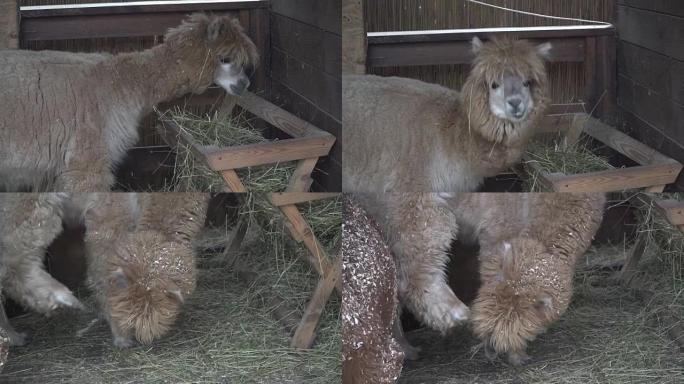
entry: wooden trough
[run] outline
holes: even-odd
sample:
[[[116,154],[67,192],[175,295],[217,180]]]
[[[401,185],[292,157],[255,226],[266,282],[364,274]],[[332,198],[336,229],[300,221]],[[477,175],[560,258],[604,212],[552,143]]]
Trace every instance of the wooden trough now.
[[[250,92],[236,99],[237,105],[278,129],[294,138],[271,142],[220,148],[200,145],[172,121],[164,120],[158,126],[158,132],[165,141],[174,148],[181,145],[191,149],[195,156],[206,163],[209,168],[220,173],[231,192],[247,192],[235,169],[291,161],[299,161],[286,191],[308,191],[312,183],[311,173],[320,157],[327,156],[336,140],[334,136],[297,117]]]
[[[613,169],[602,171],[568,175],[559,172],[553,173],[546,172],[538,166],[537,162],[528,155],[523,156],[523,167],[517,167],[516,172],[523,177],[532,174],[536,175],[537,179],[547,190],[557,192],[604,192],[619,191],[629,189],[644,188],[649,192],[662,192],[666,185],[674,182],[677,178],[682,169],[682,164],[677,161],[666,156],[610,126],[584,113],[576,113],[560,115],[547,115],[538,131],[540,134],[552,132],[565,131],[585,134],[639,164],[638,166]]]

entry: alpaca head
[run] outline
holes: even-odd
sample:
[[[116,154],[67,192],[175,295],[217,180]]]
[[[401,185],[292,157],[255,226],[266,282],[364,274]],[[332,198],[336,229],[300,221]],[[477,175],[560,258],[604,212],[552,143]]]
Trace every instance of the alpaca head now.
[[[481,250],[482,268],[482,285],[477,297],[472,306],[472,324],[474,332],[483,342],[488,353],[494,355],[501,353],[508,354],[509,362],[518,365],[528,360],[525,351],[527,343],[545,330],[557,316],[558,312],[551,291],[546,289],[546,277],[536,271],[536,260],[545,260],[546,247],[537,240],[526,238],[515,238]],[[523,257],[531,262],[523,262]]]
[[[191,249],[174,243],[166,242],[164,237],[154,231],[142,231],[127,237],[128,241],[115,245],[115,256],[109,266],[109,277],[107,288],[107,304],[110,315],[110,321],[129,338],[135,337],[141,344],[149,344],[166,333],[172,326],[181,310],[184,298],[194,290],[195,282],[195,268],[192,262]]]
[[[550,56],[551,44],[547,43],[535,46],[526,41],[507,38],[495,38],[486,44],[474,37],[472,44],[475,55],[472,70],[463,88],[465,96],[465,108],[471,121],[487,139],[497,142],[515,141],[530,134],[525,131],[530,128],[527,122],[532,121],[542,113],[547,103],[547,78],[544,61]]]
[[[175,59],[180,66],[179,71],[186,76],[180,82],[187,82],[187,92],[201,93],[213,83],[218,84],[230,94],[240,96],[250,85],[249,77],[257,64],[258,60],[257,48],[248,36],[244,32],[242,27],[237,19],[227,16],[209,16],[203,13],[197,13],[190,16],[181,26],[169,30],[165,37],[165,42],[177,56]]]

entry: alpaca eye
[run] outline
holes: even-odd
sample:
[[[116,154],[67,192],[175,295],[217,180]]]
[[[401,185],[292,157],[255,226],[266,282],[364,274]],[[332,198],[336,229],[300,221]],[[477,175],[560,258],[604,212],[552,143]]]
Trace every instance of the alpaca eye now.
[[[491,86],[492,89],[497,89],[499,86],[499,84],[495,82],[493,82]]]
[[[222,57],[218,60],[223,64],[230,64],[231,60],[229,58],[225,57]]]
[[[532,81],[528,80],[523,83],[524,87],[526,87],[526,88],[530,87],[531,83],[531,82]]]

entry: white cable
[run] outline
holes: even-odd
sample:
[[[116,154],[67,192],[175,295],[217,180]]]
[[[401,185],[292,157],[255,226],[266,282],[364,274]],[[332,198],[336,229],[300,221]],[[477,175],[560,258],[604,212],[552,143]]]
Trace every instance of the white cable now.
[[[574,21],[589,23],[605,25],[611,25],[613,24],[601,21],[580,19],[578,18],[572,18],[553,16],[535,13],[517,10],[491,4],[480,1],[474,0],[466,0],[466,1],[484,6],[486,6],[515,13],[523,14],[528,15],[557,20]]]

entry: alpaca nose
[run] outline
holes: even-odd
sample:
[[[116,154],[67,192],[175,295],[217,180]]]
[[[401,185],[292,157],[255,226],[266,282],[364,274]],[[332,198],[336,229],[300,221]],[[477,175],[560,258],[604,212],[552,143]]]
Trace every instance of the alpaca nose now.
[[[514,109],[512,110],[518,110],[521,104],[522,100],[518,98],[512,98],[508,100],[508,104]]]

